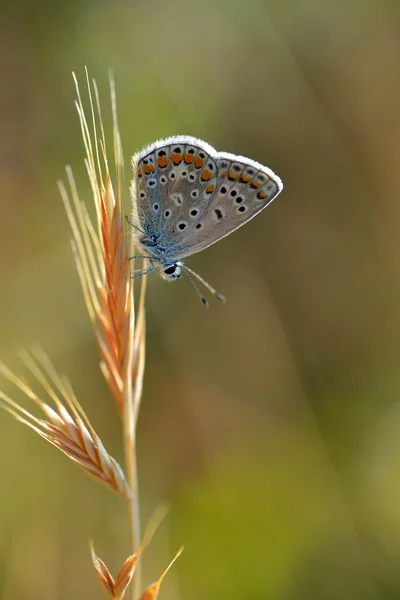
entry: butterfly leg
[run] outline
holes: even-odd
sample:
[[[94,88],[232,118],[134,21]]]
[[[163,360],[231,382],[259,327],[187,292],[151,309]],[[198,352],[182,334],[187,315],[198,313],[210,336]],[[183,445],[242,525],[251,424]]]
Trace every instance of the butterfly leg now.
[[[133,256],[128,258],[129,261],[133,259],[146,259],[150,260],[149,257],[150,256],[142,255],[135,255]],[[156,259],[152,259],[153,261]]]
[[[132,278],[138,278],[148,274],[154,271],[155,270],[155,266],[153,261],[151,259],[149,260],[150,264],[150,268],[146,270],[136,270],[133,272],[138,274],[132,276]]]
[[[144,235],[145,235],[145,232],[138,227],[132,222],[129,219],[127,215],[126,214],[126,219],[127,223],[133,227],[135,229]]]

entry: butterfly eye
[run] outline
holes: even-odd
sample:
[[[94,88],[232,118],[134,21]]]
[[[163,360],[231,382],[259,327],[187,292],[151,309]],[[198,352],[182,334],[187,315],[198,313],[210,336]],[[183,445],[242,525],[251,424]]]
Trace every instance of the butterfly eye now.
[[[164,270],[164,273],[168,275],[171,275],[175,273],[176,267],[177,266],[173,265],[172,266]]]

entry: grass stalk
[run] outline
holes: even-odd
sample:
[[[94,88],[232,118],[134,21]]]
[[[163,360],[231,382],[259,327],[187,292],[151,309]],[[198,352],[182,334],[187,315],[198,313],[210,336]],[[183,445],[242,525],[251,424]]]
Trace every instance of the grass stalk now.
[[[21,406],[8,395],[0,391],[0,405],[19,421],[29,427],[62,452],[89,475],[126,501],[128,514],[130,546],[128,556],[115,579],[91,546],[92,561],[101,585],[109,597],[123,600],[130,584],[131,600],[156,599],[163,578],[181,550],[156,582],[142,592],[141,557],[161,519],[154,517],[141,540],[136,431],[142,393],[145,362],[145,312],[146,278],[142,278],[135,307],[135,287],[128,258],[134,255],[133,238],[125,233],[125,213],[131,213],[124,206],[124,163],[117,116],[115,85],[111,74],[110,83],[113,124],[113,176],[110,169],[98,90],[95,80],[90,81],[86,71],[86,77],[91,118],[86,117],[78,82],[74,75],[77,97],[76,103],[86,155],[85,163],[90,182],[96,222],[92,222],[87,204],[81,200],[71,168],[67,167],[67,185],[59,181],[59,188],[73,236],[71,245],[84,300],[97,342],[100,356],[100,370],[106,381],[121,419],[125,466],[125,470],[108,453],[77,398],[69,381],[58,373],[45,353],[38,348],[20,354],[23,363],[42,390],[38,395],[25,379],[14,374],[7,366],[0,362],[0,373],[31,401],[42,414],[40,418]]]

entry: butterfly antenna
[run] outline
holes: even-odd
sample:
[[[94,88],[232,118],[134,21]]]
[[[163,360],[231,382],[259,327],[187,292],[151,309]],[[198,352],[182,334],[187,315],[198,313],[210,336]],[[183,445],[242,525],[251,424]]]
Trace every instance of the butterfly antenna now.
[[[223,303],[227,303],[227,299],[223,295],[218,292],[207,282],[198,274],[191,269],[185,265],[182,265],[182,267],[191,281],[194,286],[198,289],[194,281],[190,276],[189,273],[197,278],[215,297]],[[198,291],[198,292],[202,298],[202,294]]]
[[[193,278],[188,271],[190,270],[182,264],[182,267],[186,275],[198,294],[203,304],[206,308],[209,308],[209,304],[207,300],[200,290]]]

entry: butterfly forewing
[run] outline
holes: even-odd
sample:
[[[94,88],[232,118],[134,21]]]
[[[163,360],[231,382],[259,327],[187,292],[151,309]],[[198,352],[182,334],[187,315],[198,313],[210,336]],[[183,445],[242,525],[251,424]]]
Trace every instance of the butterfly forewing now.
[[[134,175],[131,185],[131,193],[133,200],[133,218],[137,227],[145,232],[149,237],[154,230],[156,221],[154,212],[151,207],[150,198],[155,202],[155,193],[152,189],[155,179],[155,160],[153,152],[148,152],[143,156],[144,151],[134,156],[132,160]]]
[[[156,143],[146,148],[133,159],[135,177],[132,183],[132,192],[136,200],[136,224],[150,236],[154,235],[167,249],[180,248],[186,244],[186,232],[198,215],[203,214],[212,197],[217,184],[217,165],[214,158],[215,150],[207,144],[189,136],[176,136]]]
[[[212,199],[217,183],[217,164],[213,157],[202,147],[196,147],[189,143],[183,149],[182,158],[173,170],[175,182],[166,199],[166,211],[168,215],[164,222],[163,238],[168,244],[169,254],[174,254],[179,250],[184,251],[190,243],[188,233],[201,214],[203,215]]]

